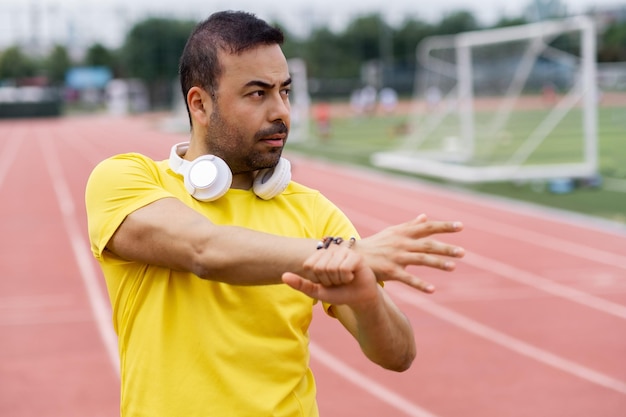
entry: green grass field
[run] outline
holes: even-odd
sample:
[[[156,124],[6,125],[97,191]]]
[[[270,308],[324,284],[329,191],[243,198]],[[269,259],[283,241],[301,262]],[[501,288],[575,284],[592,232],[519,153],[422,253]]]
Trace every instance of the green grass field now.
[[[626,107],[605,107],[600,109],[598,116],[599,150],[599,166],[602,182],[600,186],[591,186],[580,183],[571,193],[559,194],[550,192],[547,183],[536,181],[521,183],[503,182],[476,184],[453,184],[462,188],[590,215],[626,224]],[[323,139],[317,133],[315,123],[311,120],[311,137],[306,141],[289,143],[288,150],[327,159],[374,168],[370,161],[370,155],[375,152],[394,149],[402,142],[400,130],[406,121],[406,116],[386,116],[376,115],[368,117],[337,117],[332,120],[331,136]],[[570,159],[582,154],[582,144],[571,142],[574,126],[580,124],[579,115],[572,114],[560,124],[529,161],[558,161],[563,158]],[[515,141],[524,139],[523,126],[527,125],[528,120],[536,117],[537,111],[518,114],[510,126],[518,126],[507,141],[494,147],[485,162],[498,161],[511,153],[507,147],[515,147]],[[435,178],[422,178],[435,182],[446,182]],[[414,174],[399,173],[410,177]]]

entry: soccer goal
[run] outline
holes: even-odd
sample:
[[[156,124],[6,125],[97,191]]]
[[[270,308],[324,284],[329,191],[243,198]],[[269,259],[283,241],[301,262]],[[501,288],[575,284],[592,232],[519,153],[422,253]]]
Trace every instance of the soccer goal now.
[[[408,122],[407,133],[391,151],[377,153],[372,156],[373,165],[461,182],[477,182],[565,178],[589,178],[597,173],[597,132],[596,35],[593,21],[585,15],[563,20],[426,38],[417,48],[418,69],[416,73],[414,107]]]

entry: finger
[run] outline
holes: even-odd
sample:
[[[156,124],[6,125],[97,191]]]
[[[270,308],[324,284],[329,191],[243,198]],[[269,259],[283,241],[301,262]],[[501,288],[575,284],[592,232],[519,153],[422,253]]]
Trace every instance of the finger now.
[[[464,248],[458,246],[445,243],[436,240],[430,239],[422,239],[415,241],[415,245],[412,251],[415,252],[425,253],[460,258],[464,256],[465,252]]]
[[[303,268],[305,272],[305,276],[311,281],[327,286],[332,285],[331,277],[328,276],[328,269],[327,265],[328,261],[328,254],[325,250],[317,251],[306,260],[303,265]]]
[[[297,290],[314,299],[333,304],[343,304],[346,300],[346,294],[350,293],[348,287],[342,287],[338,286],[330,287],[325,287],[320,284],[312,282],[294,273],[287,272],[282,275],[282,281],[293,289]]]
[[[462,231],[464,226],[461,222],[457,221],[417,221],[417,218],[412,224],[411,235],[418,237],[423,237],[441,233],[453,233]]]
[[[286,272],[281,277],[283,282],[289,286],[294,289],[302,292],[314,298],[318,298],[314,296],[317,288],[316,287],[320,285],[315,283],[294,273]]]
[[[333,246],[322,251],[323,255],[319,257],[316,262],[310,265],[312,273],[319,279],[319,282],[326,286],[339,285],[346,284],[352,281],[354,277],[354,271],[358,258],[355,253],[344,248],[336,247]]]
[[[423,280],[415,276],[403,271],[404,273],[398,276],[396,280],[405,284],[422,292],[431,294],[435,292],[436,288],[433,284]]]
[[[433,254],[423,253],[408,253],[398,259],[399,263],[403,265],[425,266],[446,271],[453,271],[456,267],[456,263],[449,259],[438,256]]]
[[[420,223],[426,222],[428,219],[427,215],[424,213],[420,214],[414,219],[415,222]]]
[[[338,256],[339,263],[336,269],[336,277],[334,281],[337,285],[349,284],[354,279],[358,261],[359,259],[355,252],[348,250],[342,249],[343,253],[339,258]]]

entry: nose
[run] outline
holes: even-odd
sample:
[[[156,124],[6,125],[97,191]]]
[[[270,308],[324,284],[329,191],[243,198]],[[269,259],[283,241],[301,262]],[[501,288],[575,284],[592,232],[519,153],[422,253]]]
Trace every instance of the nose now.
[[[288,96],[284,96],[278,92],[277,94],[273,95],[273,99],[271,101],[269,113],[269,121],[274,122],[281,121],[289,127],[290,117],[290,104]]]

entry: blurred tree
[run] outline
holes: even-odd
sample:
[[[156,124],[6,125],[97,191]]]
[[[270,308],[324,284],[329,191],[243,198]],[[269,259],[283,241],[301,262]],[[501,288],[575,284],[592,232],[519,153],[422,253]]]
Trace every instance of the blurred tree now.
[[[16,79],[35,76],[38,69],[35,61],[24,54],[19,47],[13,46],[5,50],[0,57],[0,79]]]
[[[111,51],[100,43],[96,43],[88,48],[83,63],[86,66],[103,66],[109,68],[112,72],[114,77],[119,77],[123,75],[123,71],[120,64],[118,55],[115,51]]]
[[[272,25],[278,27],[284,33],[285,39],[283,44],[282,49],[285,55],[288,59],[293,58],[301,58],[303,53],[303,45],[307,42],[298,38],[289,32],[287,28],[279,23],[274,22]]]
[[[523,17],[515,17],[511,18],[507,17],[502,17],[490,28],[497,28],[515,26],[527,24],[529,22]]]
[[[468,11],[458,11],[447,15],[442,18],[438,25],[436,25],[436,31],[438,35],[457,34],[463,32],[471,31],[479,29],[480,27],[472,13]]]
[[[349,24],[343,34],[346,46],[359,61],[369,61],[383,58],[387,51],[383,51],[386,41],[383,37],[387,36],[387,25],[383,18],[379,13],[358,17]]]
[[[47,75],[51,84],[54,85],[60,85],[64,84],[66,72],[72,65],[71,59],[67,50],[64,46],[56,45],[52,50],[45,60],[44,64]]]
[[[311,34],[305,44],[303,55],[307,62],[309,76],[319,78],[335,78],[352,77],[358,74],[359,62],[354,58],[355,54],[346,45],[345,39],[340,35],[334,33],[326,27],[317,27]]]
[[[400,26],[394,33],[393,39],[394,43],[394,56],[396,64],[409,70],[413,71],[415,67],[417,45],[425,38],[434,34],[437,31],[433,25],[421,20],[413,19],[405,19]]]
[[[147,83],[152,105],[156,107],[170,106],[172,102],[173,92],[173,82],[177,79],[179,58],[184,48],[187,39],[197,22],[158,18],[150,18],[135,25],[130,31],[126,38],[122,51],[122,62],[129,76],[140,78]]]
[[[615,62],[626,61],[626,22],[619,23],[615,22],[606,28],[602,36],[598,46],[598,60],[602,62]]]

